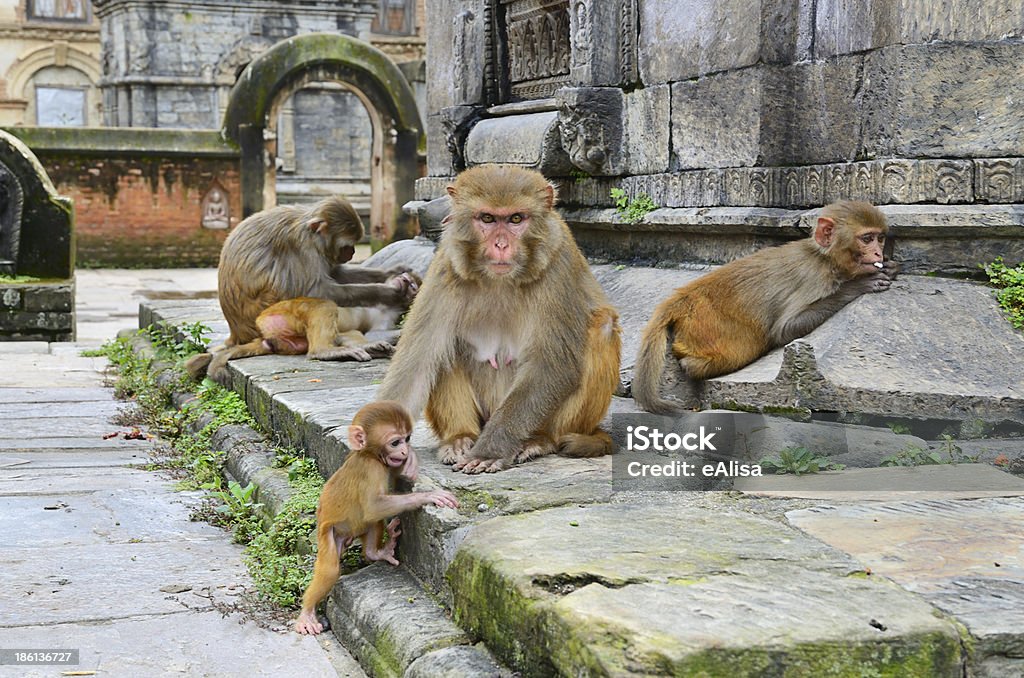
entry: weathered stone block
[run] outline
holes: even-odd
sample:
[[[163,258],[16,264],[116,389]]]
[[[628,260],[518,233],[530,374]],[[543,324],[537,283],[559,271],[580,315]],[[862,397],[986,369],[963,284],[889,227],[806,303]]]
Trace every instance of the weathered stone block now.
[[[631,174],[647,174],[664,172],[668,169],[670,160],[669,141],[671,88],[665,84],[636,90],[625,96],[625,122],[624,131],[626,139],[625,156],[625,171]]]
[[[861,52],[901,43],[910,44],[939,41],[954,42],[992,41],[1021,36],[1024,25],[1024,11],[1017,0],[988,0],[979,3],[968,0],[953,0],[939,4],[925,0],[899,0],[883,2],[848,2],[844,0],[820,0],[816,5],[814,56],[819,59],[856,52]]]
[[[73,310],[74,304],[74,293],[72,285],[53,285],[55,286],[27,287],[24,292],[24,310],[28,312],[69,312]]]
[[[751,166],[758,164],[761,150],[762,94],[764,90],[764,69],[756,68],[710,76],[696,81],[672,84],[671,91],[673,167],[679,169]]]
[[[638,45],[638,58],[641,80],[646,84],[668,83],[691,78],[709,73],[751,66],[758,62],[761,45],[761,2],[702,0],[649,0],[640,4],[640,35]]]
[[[572,2],[569,13],[570,61],[570,82],[577,85],[588,86],[624,85],[633,82],[636,77],[636,10],[637,0],[625,0],[617,3],[601,2]]]
[[[482,0],[432,0],[429,9],[431,20],[425,22],[427,43],[431,47],[427,65],[427,110],[432,113],[451,106],[466,104],[484,104],[484,80],[487,70],[486,63],[486,24],[489,13],[486,2]]]
[[[504,163],[521,165],[537,169],[549,175],[566,175],[572,166],[561,146],[557,112],[551,111],[484,120],[471,129],[466,142],[466,157],[468,165],[491,163]]]
[[[1016,41],[985,44],[935,44],[890,47],[866,54],[864,74],[864,123],[862,155],[869,157],[994,157],[1024,155],[1024,121],[1020,114],[1019,100],[1024,94],[1024,44]]]
[[[862,57],[856,56],[838,60],[803,64],[766,72],[762,95],[762,164],[769,165],[813,164],[846,161],[855,157],[860,145],[860,112]]]
[[[974,161],[974,193],[979,201],[994,203],[1019,203],[1024,202],[1024,161],[1018,158],[1005,158],[1001,159],[979,159]]]

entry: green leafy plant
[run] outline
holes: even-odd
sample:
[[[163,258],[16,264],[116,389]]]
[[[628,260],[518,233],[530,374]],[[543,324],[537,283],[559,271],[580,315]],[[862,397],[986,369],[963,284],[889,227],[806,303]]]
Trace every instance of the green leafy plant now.
[[[896,453],[882,459],[879,464],[884,467],[934,465],[947,464],[974,463],[978,461],[979,455],[970,455],[964,454],[962,448],[956,444],[953,438],[947,434],[942,434],[942,450],[928,450],[915,445],[909,445]]]
[[[759,463],[763,469],[779,474],[791,473],[796,475],[813,474],[821,471],[838,470],[845,468],[842,464],[834,463],[826,456],[819,455],[803,447],[790,447],[782,450],[776,456],[763,458]]]
[[[615,209],[618,216],[626,223],[633,224],[640,222],[646,214],[658,208],[648,194],[640,193],[631,200],[626,191],[620,188],[612,188],[609,195],[615,202]]]
[[[984,269],[990,280],[990,284],[998,289],[996,297],[1001,307],[1006,313],[1012,326],[1018,329],[1024,329],[1024,263],[1019,264],[1014,268],[1007,267],[999,257],[993,262],[985,266]]]
[[[239,543],[248,543],[260,533],[261,523],[260,516],[261,504],[255,502],[256,486],[250,482],[247,486],[243,487],[236,481],[231,480],[226,489],[217,490],[212,494],[223,503],[217,507],[216,511],[223,519],[223,523],[233,530],[234,540]]]

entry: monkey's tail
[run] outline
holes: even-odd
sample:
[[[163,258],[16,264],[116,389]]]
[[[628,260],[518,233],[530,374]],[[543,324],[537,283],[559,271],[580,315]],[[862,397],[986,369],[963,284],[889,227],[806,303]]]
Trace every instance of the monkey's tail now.
[[[669,347],[668,325],[667,314],[659,307],[644,330],[640,348],[635,366],[631,389],[633,398],[640,407],[649,412],[660,414],[679,414],[684,411],[682,406],[661,397],[660,388],[666,362],[665,357]]]
[[[558,438],[558,455],[576,458],[588,458],[604,456],[613,452],[613,444],[611,436],[599,428],[594,434],[588,435],[576,433],[565,434]]]
[[[189,358],[184,364],[184,368],[189,375],[193,380],[200,381],[206,376],[208,367],[213,357],[213,353],[199,353]]]

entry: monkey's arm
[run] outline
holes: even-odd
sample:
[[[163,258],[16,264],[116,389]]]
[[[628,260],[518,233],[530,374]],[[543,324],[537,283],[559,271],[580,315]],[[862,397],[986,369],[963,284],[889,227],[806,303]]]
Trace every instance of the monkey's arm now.
[[[411,301],[406,287],[378,283],[356,284],[340,284],[331,280],[322,284],[318,292],[311,295],[330,299],[341,307],[382,305],[404,307]]]
[[[891,286],[891,278],[884,272],[880,271],[874,274],[844,282],[836,292],[809,305],[780,326],[773,328],[773,346],[782,346],[800,337],[807,335],[852,301],[866,293],[874,293],[886,291]]]
[[[331,276],[335,281],[342,284],[363,283],[382,283],[393,277],[412,271],[406,266],[397,266],[390,269],[382,269],[357,265],[351,265],[339,264],[332,269]]]
[[[390,516],[395,516],[431,504],[441,507],[458,508],[459,504],[454,495],[448,491],[439,489],[425,492],[415,492],[407,494],[384,494],[374,497],[366,508],[365,517],[367,521],[374,522],[382,520]]]

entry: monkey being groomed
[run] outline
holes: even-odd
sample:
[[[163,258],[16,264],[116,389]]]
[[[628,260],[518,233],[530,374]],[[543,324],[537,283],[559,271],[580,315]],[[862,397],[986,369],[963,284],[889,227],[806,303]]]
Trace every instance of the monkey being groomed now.
[[[883,247],[888,227],[883,213],[865,202],[842,201],[823,207],[811,237],[780,246],[768,248],[723,266],[678,289],[656,308],[644,331],[632,386],[633,397],[644,410],[665,414],[677,413],[698,403],[697,382],[740,369],[775,348],[806,335],[860,295],[888,290],[898,271],[897,263],[883,260]],[[683,401],[665,399],[660,392],[668,350],[680,362],[685,378]]]
[[[206,373],[210,378],[223,383],[225,379],[227,361],[270,354],[288,355],[308,354],[309,359],[331,361],[366,361],[376,358],[388,358],[394,353],[394,347],[389,341],[370,341],[364,334],[375,329],[389,329],[394,327],[401,309],[360,307],[340,308],[331,300],[301,297],[275,303],[260,313],[256,320],[258,336],[249,343],[228,347],[212,353],[197,354],[185,362],[185,369],[192,378],[198,380]],[[411,285],[413,289],[418,288],[419,278],[411,273],[404,273],[397,277],[396,285]]]
[[[416,415],[426,406],[426,419],[441,442],[440,459],[467,473],[493,472],[550,452],[577,457],[597,457],[612,452],[612,438],[599,427],[619,383],[620,333],[617,316],[579,250],[567,225],[554,208],[556,192],[540,173],[512,166],[484,165],[462,172],[448,189],[452,204],[442,241],[404,325],[402,338],[378,396],[399,401]]]

